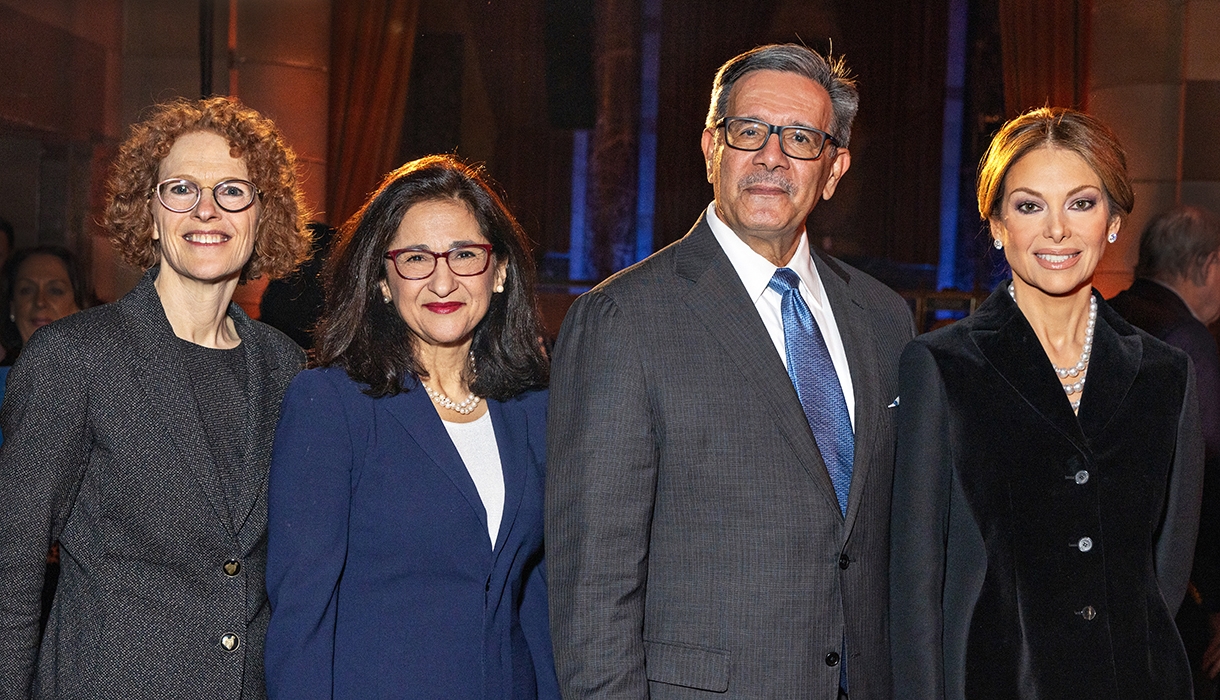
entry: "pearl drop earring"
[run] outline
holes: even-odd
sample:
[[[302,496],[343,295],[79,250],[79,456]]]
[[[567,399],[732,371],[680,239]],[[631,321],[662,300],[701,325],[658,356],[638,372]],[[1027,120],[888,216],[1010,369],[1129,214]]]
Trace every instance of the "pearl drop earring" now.
[[[1112,232],[1108,234],[1107,239],[1109,243],[1115,243],[1118,237],[1116,232]]]
[[[998,239],[993,239],[993,244],[995,248],[995,249],[999,250],[1003,248],[1003,243],[997,238]]]

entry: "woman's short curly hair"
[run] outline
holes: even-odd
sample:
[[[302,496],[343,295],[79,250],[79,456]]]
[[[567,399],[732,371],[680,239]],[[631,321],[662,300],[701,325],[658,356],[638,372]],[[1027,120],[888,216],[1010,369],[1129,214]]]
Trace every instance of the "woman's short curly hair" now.
[[[305,226],[307,211],[296,173],[296,156],[272,121],[232,98],[216,97],[199,100],[181,99],[155,106],[147,119],[133,125],[115,160],[108,182],[108,198],[103,222],[114,245],[126,262],[144,270],[160,262],[160,243],[153,239],[152,194],[159,177],[159,167],[180,135],[197,132],[213,132],[228,140],[232,157],[245,159],[249,179],[260,189],[262,206],[253,254],[242,270],[242,281],[264,274],[273,279],[288,274],[309,256],[311,234]]]

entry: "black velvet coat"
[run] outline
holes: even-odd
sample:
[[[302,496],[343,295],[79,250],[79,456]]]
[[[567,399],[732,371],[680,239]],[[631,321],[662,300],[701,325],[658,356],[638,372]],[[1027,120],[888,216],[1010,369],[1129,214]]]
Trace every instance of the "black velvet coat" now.
[[[891,638],[895,698],[1080,699],[1191,698],[1191,675],[1173,619],[1187,586],[1200,504],[1203,453],[1192,369],[1185,354],[1130,326],[1100,299],[1091,362],[1078,416],[1074,414],[1036,334],[1002,286],[971,317],[909,343],[901,359],[898,446],[892,505]]]

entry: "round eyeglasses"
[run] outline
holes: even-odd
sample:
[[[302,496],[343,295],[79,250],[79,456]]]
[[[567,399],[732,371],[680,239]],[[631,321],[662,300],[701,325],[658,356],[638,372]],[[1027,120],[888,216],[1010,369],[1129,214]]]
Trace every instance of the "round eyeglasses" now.
[[[481,275],[489,268],[493,246],[489,244],[468,244],[440,253],[414,248],[390,250],[383,257],[393,261],[397,274],[405,280],[421,280],[430,277],[436,269],[438,259],[444,258],[453,274],[459,276],[467,277]]]
[[[772,133],[778,134],[781,151],[789,157],[801,160],[815,160],[821,156],[827,142],[838,148],[838,141],[828,133],[815,128],[795,125],[777,126],[758,120],[738,117],[725,117],[715,124],[716,128],[724,127],[727,144],[734,149],[746,151],[758,151],[764,148]]]
[[[158,199],[165,208],[176,213],[183,213],[193,210],[199,203],[203,189],[210,189],[218,207],[227,212],[236,213],[246,210],[253,205],[256,195],[261,197],[262,193],[253,183],[242,179],[232,179],[221,181],[210,187],[204,186],[188,179],[174,178],[158,183],[155,190]]]

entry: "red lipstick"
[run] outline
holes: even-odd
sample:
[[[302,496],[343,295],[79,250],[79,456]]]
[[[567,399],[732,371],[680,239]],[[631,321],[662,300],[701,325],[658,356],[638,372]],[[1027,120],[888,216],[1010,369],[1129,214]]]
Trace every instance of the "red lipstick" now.
[[[422,305],[430,311],[440,314],[449,314],[455,312],[465,304],[461,302],[435,302]]]

